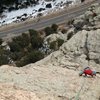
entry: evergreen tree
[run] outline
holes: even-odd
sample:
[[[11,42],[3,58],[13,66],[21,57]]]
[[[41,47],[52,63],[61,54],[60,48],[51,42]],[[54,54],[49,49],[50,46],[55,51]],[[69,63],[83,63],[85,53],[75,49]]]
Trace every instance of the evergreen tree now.
[[[50,27],[46,27],[45,30],[46,36],[47,36],[54,33],[53,29]]]
[[[53,23],[51,27],[56,34],[58,27],[58,25],[54,24]]]

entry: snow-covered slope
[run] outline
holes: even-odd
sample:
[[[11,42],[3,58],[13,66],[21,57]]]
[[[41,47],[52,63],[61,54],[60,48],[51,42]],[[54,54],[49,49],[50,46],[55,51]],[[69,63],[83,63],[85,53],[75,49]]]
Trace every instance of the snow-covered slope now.
[[[48,13],[52,13],[53,12],[64,8],[64,6],[68,6],[69,4],[69,6],[74,4],[76,0],[54,0],[47,2],[44,0],[40,0],[38,4],[36,5],[32,5],[32,6],[25,9],[24,7],[24,9],[20,9],[15,11],[7,12],[7,11],[3,13],[4,14],[0,16],[0,26],[10,24],[8,23],[23,21],[29,18],[36,18],[39,13],[42,13],[43,15],[44,16],[48,14]],[[47,8],[46,5],[49,4],[52,6],[49,8]]]

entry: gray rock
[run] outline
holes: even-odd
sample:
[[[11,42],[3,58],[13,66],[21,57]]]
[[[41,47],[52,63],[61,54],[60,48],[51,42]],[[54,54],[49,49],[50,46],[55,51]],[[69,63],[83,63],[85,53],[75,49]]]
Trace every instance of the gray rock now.
[[[86,11],[84,15],[86,19],[94,18],[91,16],[94,14],[90,11]]]
[[[78,30],[83,29],[81,28],[85,25],[84,20],[80,19],[82,18],[78,18],[76,19],[75,19],[73,24],[76,29]]]
[[[89,65],[88,64],[90,60],[91,62],[91,60],[95,62],[96,64],[100,64],[100,36],[99,32],[100,34],[100,29],[92,31],[87,31],[83,30],[74,35],[69,41],[63,44],[61,48],[60,48],[63,53],[64,51],[64,54],[68,55],[74,59],[74,61],[75,61],[82,65],[83,66]]]
[[[46,37],[44,41],[48,41],[46,42],[50,43],[57,40],[57,39],[61,39],[65,41],[67,37],[63,36],[65,35],[60,32],[57,33],[59,34],[52,34]]]

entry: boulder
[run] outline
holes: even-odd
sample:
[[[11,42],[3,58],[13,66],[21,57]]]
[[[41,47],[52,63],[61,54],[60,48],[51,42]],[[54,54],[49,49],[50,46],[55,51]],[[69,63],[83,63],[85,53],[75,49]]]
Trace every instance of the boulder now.
[[[66,40],[65,36],[63,36],[65,35],[60,32],[57,33],[59,34],[52,34],[46,37],[44,41],[48,41],[46,42],[50,43],[57,40],[58,39]]]

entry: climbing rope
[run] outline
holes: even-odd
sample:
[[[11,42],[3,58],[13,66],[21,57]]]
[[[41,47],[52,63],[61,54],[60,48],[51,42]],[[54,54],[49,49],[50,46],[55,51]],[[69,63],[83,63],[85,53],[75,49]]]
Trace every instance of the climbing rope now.
[[[79,91],[78,91],[77,95],[72,97],[72,98],[69,99],[71,100],[75,99],[73,100],[79,100],[79,97],[82,90],[85,84],[85,82],[86,78],[84,78],[83,82]],[[100,74],[99,70],[98,72],[97,70],[96,74]],[[96,77],[99,77],[100,78],[99,76]]]
[[[80,93],[82,90],[85,84],[85,77],[84,79],[80,89],[75,97],[73,97],[69,100],[73,100],[71,99],[75,98],[75,100],[79,100]]]
[[[85,80],[87,79],[84,78],[82,85],[80,89],[75,98],[75,100],[79,100],[80,93],[82,90],[85,84]],[[98,74],[100,74],[100,72],[95,72]]]
[[[82,90],[85,84],[85,77],[84,79],[80,89],[77,94],[75,98],[75,100],[79,100],[80,93]]]

